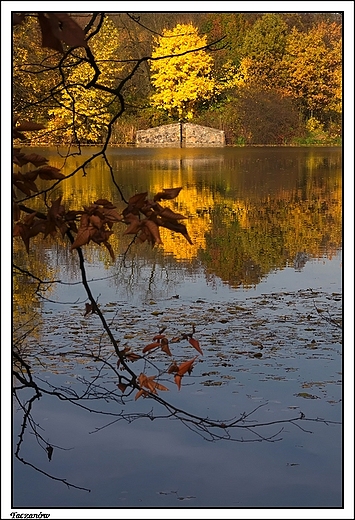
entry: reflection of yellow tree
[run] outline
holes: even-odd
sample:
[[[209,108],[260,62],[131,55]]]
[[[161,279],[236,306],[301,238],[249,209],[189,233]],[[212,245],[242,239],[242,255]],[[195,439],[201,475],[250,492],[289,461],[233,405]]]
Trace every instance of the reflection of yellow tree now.
[[[312,257],[319,258],[325,255],[330,258],[341,248],[342,232],[342,199],[341,184],[334,186],[333,192],[325,192],[320,188],[312,190],[312,198],[303,199],[301,190],[291,194],[287,192],[278,198],[260,200],[256,203],[246,200],[233,204],[228,208],[219,206],[215,208],[212,230],[206,237],[206,247],[199,255],[214,273],[234,285],[243,285],[248,286],[256,284],[274,268],[281,269],[293,261],[298,253],[303,252]]]
[[[278,182],[269,194],[263,187],[265,177],[264,170],[272,167],[270,157],[264,154],[265,160],[252,163],[245,162],[250,155],[241,155],[238,162],[224,165],[213,155],[213,162],[195,156],[193,151],[181,161],[179,153],[175,151],[155,154],[155,163],[150,156],[138,163],[129,157],[123,161],[118,153],[114,167],[115,177],[128,199],[136,191],[148,191],[150,197],[164,188],[183,187],[177,198],[165,203],[171,209],[188,217],[185,222],[194,245],[188,244],[182,236],[160,229],[164,246],[159,246],[162,252],[180,261],[191,260],[198,257],[200,252],[212,269],[221,274],[222,265],[225,271],[224,278],[228,279],[226,272],[237,273],[235,250],[244,251],[254,268],[248,267],[249,276],[254,276],[258,265],[264,274],[271,269],[284,266],[299,251],[305,250],[315,257],[321,256],[325,250],[331,256],[341,245],[341,185],[340,154],[335,152],[326,154],[314,149],[291,157],[294,170],[282,182],[282,188],[277,188]],[[61,183],[52,199],[62,195],[66,209],[79,209],[102,197],[112,200],[120,211],[124,206],[103,160],[98,159],[86,170]],[[125,251],[132,237],[122,236],[126,226],[117,223],[110,241],[117,256]],[[113,265],[108,252],[99,246],[85,247],[85,256],[89,262],[103,262],[106,267]],[[75,272],[75,253],[69,251],[69,244],[63,239],[63,246],[58,248],[62,264],[70,265],[71,272]],[[79,157],[69,157],[64,171],[71,171],[79,165]],[[202,170],[207,167],[212,172],[198,180],[196,172],[200,166]],[[243,176],[243,170],[254,168],[253,179]],[[141,249],[143,255],[149,255],[148,248]],[[59,158],[55,166],[62,167]],[[243,274],[243,262],[239,266]],[[84,152],[91,154],[91,149]],[[258,150],[254,153],[259,157]]]
[[[42,319],[41,315],[42,307],[42,302],[36,290],[41,289],[46,297],[50,297],[53,287],[51,284],[45,284],[39,285],[40,280],[47,281],[54,280],[59,271],[53,263],[48,260],[48,250],[42,240],[37,237],[33,239],[31,246],[37,253],[28,255],[22,242],[15,240],[13,247],[13,255],[14,265],[22,268],[22,272],[15,267],[14,270],[12,287],[13,291],[13,325],[14,335],[13,340],[15,345],[25,353],[27,343],[30,338],[40,340],[41,332]],[[35,276],[30,276],[23,271],[30,273]]]

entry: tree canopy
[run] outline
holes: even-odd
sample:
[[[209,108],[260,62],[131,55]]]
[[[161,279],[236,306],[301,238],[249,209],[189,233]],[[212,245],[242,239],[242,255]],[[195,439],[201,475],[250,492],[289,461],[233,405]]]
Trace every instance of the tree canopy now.
[[[206,36],[199,36],[198,29],[191,24],[177,24],[173,30],[164,30],[162,36],[156,38],[150,66],[152,82],[155,91],[151,97],[153,105],[166,111],[172,116],[182,120],[192,119],[197,106],[202,102],[208,100],[213,96],[215,83],[211,75],[213,60],[205,49],[207,42]]]
[[[341,136],[342,86],[342,20],[340,15],[328,13],[141,13],[133,15],[114,13],[102,17],[101,25],[90,24],[90,14],[75,17],[86,32],[88,55],[78,46],[73,53],[60,57],[54,48],[47,52],[42,49],[40,29],[34,16],[28,16],[14,28],[14,108],[33,117],[35,108],[37,121],[47,125],[44,131],[27,136],[27,142],[58,143],[79,141],[89,143],[103,142],[105,138],[105,125],[114,113],[121,110],[121,104],[110,90],[123,79],[121,92],[125,100],[124,114],[110,128],[115,144],[133,143],[136,130],[182,120],[219,127],[225,131],[228,144],[281,143],[263,122],[263,136],[255,127],[251,130],[249,115],[238,109],[239,100],[247,96],[258,119],[264,119],[264,114],[257,98],[270,96],[271,103],[277,95],[281,105],[292,104],[292,112],[299,112],[299,123],[296,129],[293,123],[285,133],[282,144],[316,143],[323,144],[338,144]],[[311,131],[307,120],[313,116],[322,127],[322,133]],[[255,92],[255,98],[243,92],[245,87]],[[75,93],[75,117],[70,118]],[[290,118],[286,117],[281,123],[286,128]],[[275,114],[275,121],[280,122],[279,114]],[[94,58],[97,68],[91,66]]]

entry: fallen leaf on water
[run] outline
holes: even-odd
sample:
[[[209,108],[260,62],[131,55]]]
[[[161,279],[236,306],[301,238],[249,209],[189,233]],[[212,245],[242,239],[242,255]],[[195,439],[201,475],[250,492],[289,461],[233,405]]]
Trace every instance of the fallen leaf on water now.
[[[310,399],[319,399],[319,397],[308,393],[306,392],[301,392],[296,394],[294,394],[298,397],[300,397]]]

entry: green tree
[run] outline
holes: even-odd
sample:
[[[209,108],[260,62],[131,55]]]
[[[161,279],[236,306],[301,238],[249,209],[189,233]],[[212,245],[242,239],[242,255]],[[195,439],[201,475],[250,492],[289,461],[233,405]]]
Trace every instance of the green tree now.
[[[284,55],[286,46],[287,25],[280,14],[270,13],[259,18],[246,34],[242,48],[242,56],[241,69],[245,78],[247,83],[254,82],[263,88],[275,88],[283,84],[282,71],[282,59]]]
[[[179,24],[172,30],[164,30],[162,35],[155,40],[155,46],[150,64],[151,68],[151,78],[155,91],[151,98],[153,105],[168,112],[172,117],[180,119],[191,119],[197,106],[202,102],[209,100],[213,96],[215,84],[211,74],[212,70],[213,60],[204,48],[207,43],[206,36],[199,36],[197,28],[190,24]]]

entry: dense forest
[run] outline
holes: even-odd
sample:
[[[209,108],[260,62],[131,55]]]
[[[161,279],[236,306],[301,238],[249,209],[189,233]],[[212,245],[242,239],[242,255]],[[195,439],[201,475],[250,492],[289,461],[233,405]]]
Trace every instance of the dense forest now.
[[[170,13],[108,13],[99,27],[93,27],[88,43],[90,51],[100,68],[100,83],[103,89],[90,88],[93,73],[83,49],[79,47],[61,64],[62,56],[58,51],[41,48],[41,32],[36,16],[26,16],[22,23],[14,26],[14,111],[23,117],[46,125],[46,129],[28,138],[31,144],[60,144],[64,143],[99,144],[105,139],[107,124],[118,109],[116,100],[109,90],[124,78],[125,84],[121,91],[125,101],[125,110],[112,129],[111,144],[129,144],[134,142],[136,130],[184,120],[225,130],[227,145],[260,144],[340,144],[342,123],[342,15],[338,13]],[[71,13],[82,28],[90,21],[91,13]],[[66,88],[62,87],[62,76],[66,78]]]

